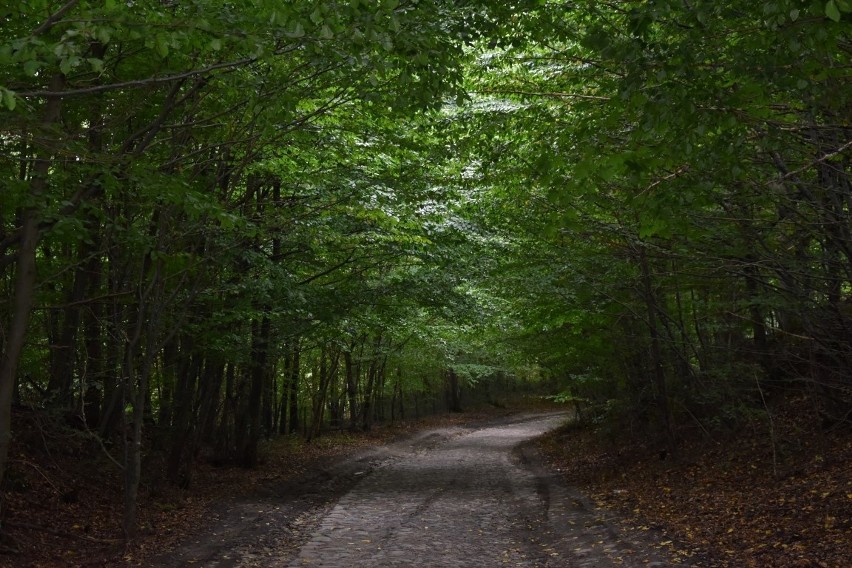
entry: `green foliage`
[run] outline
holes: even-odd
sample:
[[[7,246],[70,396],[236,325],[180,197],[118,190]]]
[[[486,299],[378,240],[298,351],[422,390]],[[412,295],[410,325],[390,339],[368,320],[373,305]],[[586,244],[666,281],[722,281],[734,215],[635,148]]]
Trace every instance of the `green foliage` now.
[[[849,61],[847,2],[772,1],[755,3],[657,2],[626,7],[590,2],[552,2],[521,17],[512,41],[480,46],[468,79],[473,103],[454,112],[453,121],[466,176],[478,196],[464,212],[499,237],[491,242],[498,261],[487,289],[506,300],[519,324],[510,340],[578,393],[567,396],[600,401],[609,416],[620,413],[629,430],[642,424],[671,429],[672,421],[701,422],[709,415],[754,403],[745,395],[754,379],[739,372],[740,365],[756,365],[760,375],[774,381],[801,376],[802,368],[789,363],[800,356],[799,332],[817,342],[832,335],[829,327],[849,325],[843,314],[828,324],[817,316],[849,290],[847,236],[815,228],[818,218],[845,226],[850,220],[830,201],[848,193],[849,124],[842,109],[848,107],[849,75],[837,67]],[[838,397],[849,346],[832,343],[833,362],[817,373],[830,374]],[[594,383],[568,377],[596,376]],[[833,281],[834,293],[817,282]]]
[[[325,406],[339,423],[345,409],[369,424],[369,409],[442,399],[456,383],[491,394],[498,382],[544,389],[618,428],[672,436],[678,425],[694,422],[705,428],[751,408],[755,376],[773,389],[806,378],[831,416],[843,416],[848,402],[850,258],[849,211],[849,1],[707,1],[609,4],[590,0],[512,3],[420,1],[342,2],[76,2],[50,17],[51,3],[33,0],[7,10],[0,22],[0,169],[4,191],[0,205],[0,321],[8,322],[19,301],[14,281],[24,217],[37,219],[35,312],[18,374],[18,396],[29,403],[91,409],[92,426],[108,437],[122,420],[142,424],[142,413],[122,414],[123,404],[149,398],[176,440],[200,427],[218,452],[253,462],[259,436],[278,431],[293,408],[321,421]],[[175,477],[191,452],[175,441]]]

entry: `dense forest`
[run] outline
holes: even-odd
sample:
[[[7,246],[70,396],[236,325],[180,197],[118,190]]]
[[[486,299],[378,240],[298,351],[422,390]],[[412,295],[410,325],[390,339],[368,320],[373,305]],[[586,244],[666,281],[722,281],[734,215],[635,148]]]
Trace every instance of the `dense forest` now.
[[[643,432],[674,452],[683,436],[732,428],[792,392],[808,396],[812,421],[825,429],[849,428],[852,414],[852,6],[849,0],[454,1],[450,0],[24,1],[5,5],[0,17],[0,480],[16,467],[12,449],[24,436],[18,421],[33,411],[83,435],[124,473],[124,533],[134,535],[140,483],[155,475],[188,487],[198,456],[252,467],[263,439],[287,433],[313,438],[331,428],[369,429],[374,422],[461,408],[467,398],[499,404],[515,390],[549,395],[614,433]],[[151,454],[163,455],[162,473],[147,465]]]

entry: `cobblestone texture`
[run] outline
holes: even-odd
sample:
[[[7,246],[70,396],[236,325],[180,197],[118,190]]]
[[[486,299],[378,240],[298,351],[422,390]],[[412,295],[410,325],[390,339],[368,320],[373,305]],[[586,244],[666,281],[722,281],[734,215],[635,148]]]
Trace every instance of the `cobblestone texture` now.
[[[601,568],[674,566],[672,561],[663,557],[651,533],[628,534],[616,529],[610,513],[596,509],[588,499],[541,465],[533,446],[524,443],[555,427],[567,418],[563,414],[521,416],[477,429],[455,428],[431,431],[343,462],[296,486],[273,489],[265,498],[234,505],[222,513],[214,528],[154,565],[255,566],[282,568],[328,567],[369,568],[416,566],[440,568],[535,567]]]
[[[390,567],[416,565],[453,568],[500,566],[529,567],[570,566],[667,566],[666,562],[653,556],[649,543],[619,535],[600,511],[596,511],[582,495],[567,488],[540,466],[534,466],[529,446],[513,453],[521,444],[557,426],[566,416],[527,417],[458,436],[439,446],[418,452],[376,471],[341,499],[326,517],[289,567],[298,568],[313,566],[335,567],[350,566]]]

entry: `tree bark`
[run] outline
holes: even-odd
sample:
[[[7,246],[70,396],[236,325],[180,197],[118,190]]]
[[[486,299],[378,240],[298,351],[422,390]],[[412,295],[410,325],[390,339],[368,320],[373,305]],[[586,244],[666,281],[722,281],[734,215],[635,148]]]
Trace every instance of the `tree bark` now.
[[[292,353],[290,375],[288,381],[288,433],[293,434],[298,431],[299,423],[298,409],[299,405],[298,397],[299,393],[300,367],[300,342],[298,338],[294,338],[292,344]]]
[[[22,216],[21,236],[18,247],[11,321],[4,332],[5,341],[0,359],[0,484],[5,474],[11,437],[11,409],[19,362],[25,339],[34,298],[36,277],[36,251],[40,236],[39,231],[40,213],[37,203],[46,191],[51,160],[47,152],[36,160],[30,187],[30,194],[33,198],[33,204],[25,209]],[[46,130],[60,118],[62,98],[57,97],[51,99],[46,103],[42,123]],[[60,73],[51,80],[51,90],[56,91],[61,90],[64,84],[64,77]]]
[[[251,468],[257,465],[258,457],[257,448],[260,440],[262,419],[261,412],[261,405],[265,379],[267,375],[268,345],[270,329],[270,322],[268,317],[263,315],[260,322],[255,322],[252,327],[253,332],[252,347],[253,358],[250,367],[249,377],[250,381],[248,404],[245,413],[247,429],[243,436],[243,440],[239,452],[240,465]]]
[[[101,330],[101,320],[103,316],[103,308],[101,302],[94,302],[83,313],[83,328],[85,348],[86,371],[83,392],[83,411],[87,427],[91,429],[97,428],[100,421],[100,412],[102,401],[104,374],[104,363]],[[87,264],[87,269],[90,274],[89,282],[91,296],[96,295],[101,283],[101,276],[102,264],[99,255],[93,255]]]
[[[451,368],[447,370],[447,400],[448,410],[451,412],[462,412],[460,397],[458,376],[454,370]]]
[[[657,405],[664,428],[669,449],[673,454],[675,450],[675,444],[669,397],[660,341],[659,329],[657,323],[658,308],[656,295],[653,288],[651,273],[645,250],[640,247],[638,254],[641,273],[641,281],[647,316],[647,324],[649,329],[651,361]]]
[[[352,350],[354,347],[354,341],[348,350],[344,353],[344,357],[346,377],[346,387],[349,410],[349,430],[353,431],[357,430],[358,414],[357,400],[358,372],[352,358]]]

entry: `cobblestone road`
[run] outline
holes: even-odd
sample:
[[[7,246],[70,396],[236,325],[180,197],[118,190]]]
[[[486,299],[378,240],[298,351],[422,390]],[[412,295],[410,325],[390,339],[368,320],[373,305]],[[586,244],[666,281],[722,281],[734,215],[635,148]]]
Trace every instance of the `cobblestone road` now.
[[[421,449],[402,460],[395,461],[375,471],[341,499],[326,516],[290,566],[294,568],[313,566],[337,567],[352,566],[387,567],[404,566],[456,567],[643,566],[668,566],[650,552],[647,542],[632,541],[614,531],[579,494],[574,495],[541,469],[537,470],[516,449],[523,443],[565,422],[565,415],[521,417],[514,421],[458,435],[432,448]]]

